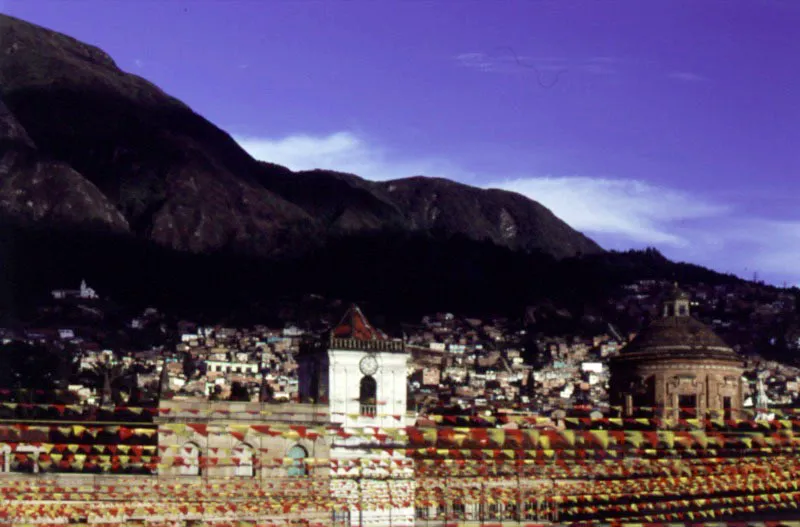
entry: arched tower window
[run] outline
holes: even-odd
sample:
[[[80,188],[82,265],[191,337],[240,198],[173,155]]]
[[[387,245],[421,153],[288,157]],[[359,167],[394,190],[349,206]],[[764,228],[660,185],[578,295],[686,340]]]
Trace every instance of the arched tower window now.
[[[367,375],[361,378],[359,392],[360,412],[362,416],[371,417],[375,417],[377,414],[377,381],[371,376]]]
[[[287,456],[291,461],[286,474],[291,477],[307,476],[308,472],[306,464],[304,460],[308,457],[307,451],[301,445],[295,445],[289,449]]]

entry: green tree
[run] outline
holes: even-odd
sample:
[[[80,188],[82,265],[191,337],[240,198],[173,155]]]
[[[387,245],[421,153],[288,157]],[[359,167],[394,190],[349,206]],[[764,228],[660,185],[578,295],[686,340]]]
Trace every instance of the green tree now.
[[[100,395],[100,405],[111,404],[120,405],[126,403],[126,396],[129,396],[132,390],[131,384],[132,372],[121,363],[122,362],[110,361],[104,361],[96,363],[92,368],[84,373],[90,383],[94,385]]]

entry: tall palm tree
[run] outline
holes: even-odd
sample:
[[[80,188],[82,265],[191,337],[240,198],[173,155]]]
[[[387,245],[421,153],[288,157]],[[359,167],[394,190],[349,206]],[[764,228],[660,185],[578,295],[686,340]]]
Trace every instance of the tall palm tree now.
[[[96,362],[90,369],[86,371],[86,375],[101,394],[100,401],[100,407],[110,403],[117,405],[125,402],[124,395],[131,395],[125,390],[130,388],[125,381],[129,381],[134,373],[121,362],[110,359]]]

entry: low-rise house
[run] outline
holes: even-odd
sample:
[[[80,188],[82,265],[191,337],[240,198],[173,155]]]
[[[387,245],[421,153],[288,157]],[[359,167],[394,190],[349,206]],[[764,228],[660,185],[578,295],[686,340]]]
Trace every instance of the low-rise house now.
[[[259,372],[259,367],[258,363],[252,362],[247,362],[223,360],[208,360],[206,363],[208,372],[224,373],[228,374],[233,373],[238,373],[255,375]]]

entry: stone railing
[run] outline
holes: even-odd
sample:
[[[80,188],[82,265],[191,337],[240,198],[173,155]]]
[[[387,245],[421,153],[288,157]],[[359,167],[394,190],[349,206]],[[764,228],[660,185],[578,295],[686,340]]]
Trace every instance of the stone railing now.
[[[366,417],[373,418],[377,416],[377,405],[373,404],[369,404],[361,403],[360,406],[360,416]]]

